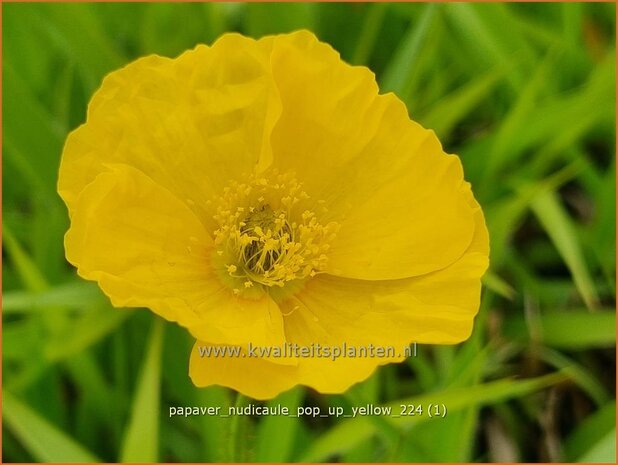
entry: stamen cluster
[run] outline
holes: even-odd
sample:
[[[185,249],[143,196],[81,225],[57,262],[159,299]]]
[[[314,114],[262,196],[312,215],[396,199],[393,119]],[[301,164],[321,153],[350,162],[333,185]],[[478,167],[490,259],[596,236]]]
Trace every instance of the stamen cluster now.
[[[242,288],[248,289],[256,285],[283,287],[286,282],[312,277],[326,268],[329,243],[333,240],[339,225],[333,222],[324,225],[319,222],[314,211],[309,209],[310,198],[291,173],[275,174],[270,177],[252,175],[245,183],[234,182],[223,190],[223,195],[217,199],[215,220],[220,226],[214,233],[218,256],[222,258],[227,274],[234,280],[234,293],[240,293]],[[322,202],[316,202],[322,212],[326,211]]]

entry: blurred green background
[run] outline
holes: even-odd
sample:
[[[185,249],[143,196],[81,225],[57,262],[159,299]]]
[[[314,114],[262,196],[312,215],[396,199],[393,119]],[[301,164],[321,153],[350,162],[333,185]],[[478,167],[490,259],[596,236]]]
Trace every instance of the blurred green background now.
[[[558,4],[198,4],[32,4],[4,3],[3,9],[3,220],[3,461],[360,461],[455,462],[478,461],[615,461],[615,4]],[[426,415],[396,420],[387,417],[298,419],[279,417],[241,419],[237,423],[216,417],[168,418],[169,406],[229,405],[235,393],[223,388],[195,389],[188,378],[188,356],[192,343],[184,329],[158,320],[147,310],[115,310],[93,284],[81,281],[64,259],[62,237],[68,226],[67,213],[55,190],[60,153],[67,133],[84,121],[87,102],[105,74],[142,55],[152,53],[172,56],[233,29],[255,37],[307,27],[335,47],[349,63],[367,65],[374,71],[383,91],[395,91],[406,103],[412,118],[435,130],[448,151],[462,156],[466,175],[486,213],[491,235],[491,269],[485,278],[482,306],[470,341],[455,347],[420,346],[418,355],[404,363],[380,368],[373,377],[341,395],[323,395],[299,387],[270,402],[274,405],[342,406],[446,403],[449,412],[445,419],[431,419]],[[229,448],[231,428],[237,432]]]

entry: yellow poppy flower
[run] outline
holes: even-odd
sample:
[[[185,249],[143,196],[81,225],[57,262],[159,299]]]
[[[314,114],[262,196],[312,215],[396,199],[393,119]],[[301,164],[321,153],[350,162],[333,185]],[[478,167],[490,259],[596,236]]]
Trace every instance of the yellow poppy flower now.
[[[65,237],[66,256],[83,278],[97,281],[116,307],[144,307],[187,328],[197,341],[190,359],[190,375],[196,386],[225,385],[262,400],[300,383],[322,392],[340,392],[369,376],[378,365],[403,359],[401,351],[387,357],[252,356],[247,347],[315,346],[402,347],[411,343],[453,344],[468,339],[479,304],[480,279],[488,265],[488,236],[481,210],[464,178],[459,157],[445,154],[435,134],[409,119],[405,106],[394,94],[379,95],[374,76],[367,68],[347,65],[332,48],[305,31],[253,40],[237,34],[225,34],[210,47],[200,45],[175,59],[148,55],[107,76],[90,103],[86,122],[68,136],[62,158],[58,188],[69,210],[71,226]],[[240,356],[202,356],[204,347],[242,347]]]

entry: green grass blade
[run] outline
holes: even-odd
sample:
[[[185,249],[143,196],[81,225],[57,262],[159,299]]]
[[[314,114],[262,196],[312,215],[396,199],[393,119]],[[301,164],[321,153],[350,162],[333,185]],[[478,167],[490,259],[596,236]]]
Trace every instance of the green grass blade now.
[[[200,4],[204,14],[206,26],[205,36],[206,43],[210,44],[220,35],[224,33],[228,28],[226,21],[227,21],[224,9],[225,5],[214,2],[211,3],[205,2]]]
[[[397,428],[380,415],[371,415],[366,418],[374,425],[374,431],[378,432],[378,436],[382,441],[387,449],[391,450],[395,448],[400,438]],[[353,388],[344,393],[344,397],[348,400],[350,407],[368,405],[373,403],[368,401],[368,399],[356,390]]]
[[[587,417],[581,422],[577,428],[565,441],[565,459],[573,463],[578,458],[584,455],[587,451],[591,450],[600,437],[604,436],[616,426],[616,402],[614,400],[604,405],[602,408]]]
[[[616,463],[616,427],[614,429],[601,438],[593,447],[577,460],[579,463]]]
[[[433,393],[417,396],[388,403],[395,411],[399,411],[401,405],[414,404],[412,405],[446,404],[448,412],[455,412],[468,407],[485,405],[512,398],[521,397],[559,382],[566,380],[566,375],[559,373],[526,380],[516,381],[507,379],[465,388],[447,389]],[[324,434],[316,439],[299,461],[304,462],[315,462],[324,460],[347,451],[376,434],[375,424],[365,417],[358,417],[340,423]],[[384,417],[387,421],[392,422],[396,427],[406,430],[412,426],[429,419],[427,415],[420,416],[407,416],[398,418]]]
[[[578,175],[578,167],[574,164],[570,164],[551,176],[532,185],[526,185],[513,195],[495,202],[484,210],[491,239],[491,251],[492,267],[499,266],[503,260],[506,247],[509,241],[517,230],[532,202],[538,194],[557,189]]]
[[[300,426],[298,419],[286,416],[267,416],[261,421],[257,432],[255,461],[260,462],[288,462],[291,458],[292,453],[297,431]],[[301,403],[304,396],[304,389],[297,387],[282,394],[269,402],[268,405],[273,407],[279,404],[288,407],[290,412],[296,412],[297,408]]]
[[[374,48],[379,31],[384,19],[385,14],[388,7],[388,3],[379,2],[368,4],[368,11],[359,37],[357,43],[351,63],[357,65],[366,65]]]
[[[384,73],[380,88],[383,93],[392,91],[400,96],[404,90],[408,79],[418,58],[421,49],[425,42],[426,37],[434,18],[438,5],[434,4],[427,4],[417,24],[410,25],[408,34],[402,39],[401,44],[395,52],[391,61]]]
[[[499,276],[490,270],[486,272],[482,279],[482,283],[489,289],[499,295],[507,299],[512,300],[516,293],[515,289],[508,283]]]
[[[46,462],[83,463],[101,462],[101,460],[81,445],[77,443],[66,434],[40,416],[26,404],[17,399],[14,395],[5,390],[2,395],[3,417],[12,433],[13,433],[38,462]]]
[[[80,396],[83,400],[92,404],[93,415],[99,420],[106,422],[107,426],[111,428],[117,422],[119,406],[114,404],[111,385],[102,370],[93,354],[87,350],[71,358],[66,361],[67,374],[78,390]],[[98,406],[111,406],[108,408],[102,409]]]
[[[577,288],[588,308],[595,308],[598,304],[598,294],[583,255],[582,248],[578,241],[578,236],[570,217],[559,201],[557,195],[552,192],[542,192],[536,196],[531,205],[532,209],[562,257],[572,275]]]
[[[578,144],[584,134],[588,134],[593,126],[600,126],[604,124],[615,126],[615,109],[606,104],[608,100],[615,100],[615,61],[613,53],[608,55],[594,71],[583,86],[570,92],[556,95],[549,99],[539,100],[537,104],[529,108],[524,119],[520,121],[519,130],[512,133],[513,137],[504,141],[507,145],[504,155],[505,159],[494,158],[490,160],[499,161],[501,166],[512,165],[529,151],[534,150],[540,152],[532,160],[535,165],[549,165],[547,158],[558,150]],[[564,131],[565,126],[570,131]]]
[[[503,69],[499,69],[488,72],[440,99],[425,116],[419,117],[420,121],[425,127],[433,129],[440,137],[447,137],[461,120],[481,102],[486,99],[500,81],[500,78],[507,72]]]
[[[518,155],[518,153],[513,153],[513,141],[523,133],[529,123],[529,115],[535,108],[543,92],[546,88],[553,69],[552,66],[558,57],[556,51],[552,50],[537,67],[533,75],[519,93],[516,101],[505,117],[496,133],[491,153],[486,168],[484,182],[491,182],[501,168]]]
[[[42,194],[51,195],[55,192],[55,178],[45,173],[55,173],[58,165],[58,159],[62,145],[63,129],[27,86],[7,59],[3,66],[3,92],[4,98],[2,103],[3,119],[3,133],[4,141],[11,150],[11,156],[16,160],[16,164],[23,173],[25,178],[31,181],[32,186],[41,189]],[[30,128],[37,128],[35,138]]]
[[[112,39],[107,34],[97,15],[93,11],[93,4],[47,4],[48,20],[46,24],[53,25],[54,30],[50,32],[51,37],[58,37],[58,45],[62,47],[65,54],[75,61],[89,92],[98,87],[104,75],[118,68],[126,62],[126,57],[121,53]]]
[[[490,22],[481,14],[483,10],[487,11],[487,7],[468,3],[451,3],[445,6],[446,17],[452,25],[451,29],[459,33],[453,36],[458,40],[458,46],[467,46],[469,54],[477,57],[479,64],[496,63],[503,66],[507,66],[512,54],[501,40],[504,37],[499,37],[492,30]],[[514,73],[508,76],[508,80],[515,89],[519,88],[521,84],[521,76]],[[494,12],[488,11],[490,17]]]
[[[601,382],[588,370],[573,360],[552,349],[542,348],[541,353],[542,359],[556,368],[568,374],[574,382],[582,388],[595,402],[599,406],[604,405],[609,399],[609,394]]]
[[[225,460],[227,451],[228,431],[221,426],[221,417],[205,415],[200,418],[199,425],[204,461],[209,462],[221,462]],[[227,411],[232,402],[229,389],[219,386],[212,386],[196,390],[192,385],[191,387],[194,391],[196,402],[204,406],[220,406],[223,411]]]
[[[247,30],[250,35],[257,38],[268,34],[288,32],[303,28],[314,29],[315,19],[316,4],[308,2],[288,3],[283,3],[279,4],[255,2],[246,4],[247,12],[246,18],[247,22]]]
[[[96,284],[89,282],[81,281],[77,281],[56,286],[47,290],[35,294],[24,291],[11,291],[4,293],[2,301],[2,311],[6,314],[21,314],[42,311],[46,310],[50,307],[61,307],[65,309],[85,310],[94,304],[106,302],[106,299],[101,292]]]
[[[497,403],[509,399],[522,397],[534,392],[564,381],[568,379],[567,374],[560,372],[523,380],[504,379],[477,385],[451,389],[447,389],[433,393],[425,394],[396,402],[388,403],[394,407],[405,403],[418,404],[441,403],[446,404],[448,410],[454,412],[466,407],[486,405],[490,403]],[[408,416],[392,420],[402,428],[407,428],[420,422],[428,420],[427,416]]]
[[[161,362],[164,326],[162,320],[156,319],[153,324],[148,344],[147,351],[134,395],[130,419],[126,429],[120,457],[120,461],[124,463],[133,462],[158,462],[159,440],[160,383],[161,379]]]
[[[116,309],[106,305],[96,311],[85,312],[76,319],[70,322],[60,333],[50,337],[45,347],[45,355],[48,360],[53,362],[73,356],[79,353],[102,339],[113,331],[119,326],[131,315],[131,311],[126,309]]]
[[[533,328],[529,328],[523,318],[519,318],[507,321],[504,329],[507,336],[526,343],[532,331],[537,334],[541,343],[547,346],[560,349],[579,350],[587,348],[614,347],[616,342],[616,312],[611,309],[600,310],[592,313],[582,309],[580,310],[558,311],[543,311],[538,316],[538,325]]]
[[[370,440],[375,433],[374,425],[369,421],[365,419],[357,421],[344,421],[338,424],[320,436],[310,445],[306,449],[301,457],[295,460],[297,462],[323,462],[336,455],[339,455],[348,451],[365,441]]]
[[[10,227],[5,223],[3,223],[3,244],[23,283],[26,288],[33,292],[40,292],[45,290],[49,287],[45,278],[36,265],[22,247],[15,237]]]

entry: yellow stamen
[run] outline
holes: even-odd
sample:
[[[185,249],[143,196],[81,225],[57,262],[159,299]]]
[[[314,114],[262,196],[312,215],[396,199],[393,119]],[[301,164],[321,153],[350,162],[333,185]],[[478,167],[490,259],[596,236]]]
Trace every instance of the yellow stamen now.
[[[311,206],[310,198],[291,174],[275,174],[271,178],[251,176],[246,183],[234,183],[224,189],[223,194],[216,202],[217,208],[214,218],[220,227],[215,231],[215,243],[224,250],[227,272],[231,277],[241,280],[243,288],[248,289],[257,284],[269,287],[275,286],[283,287],[286,282],[312,277],[324,270],[328,259],[326,254],[338,228],[336,223],[321,224]],[[241,293],[237,286],[241,283],[233,281],[232,285],[235,294]]]

